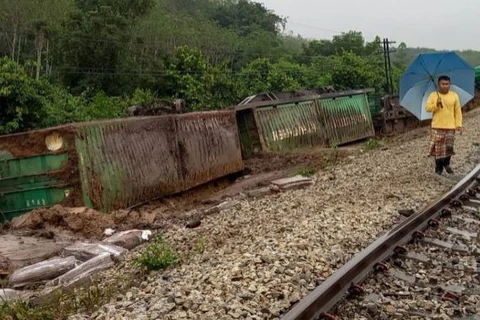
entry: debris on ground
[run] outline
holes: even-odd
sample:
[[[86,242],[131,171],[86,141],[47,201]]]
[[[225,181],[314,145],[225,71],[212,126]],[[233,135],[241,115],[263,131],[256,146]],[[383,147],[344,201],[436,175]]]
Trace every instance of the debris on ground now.
[[[75,282],[81,279],[91,275],[97,272],[113,267],[115,263],[115,260],[110,253],[102,253],[81,264],[77,267],[64,274],[56,279],[49,284],[52,285],[62,285]]]
[[[299,189],[304,187],[313,185],[314,183],[312,179],[299,175],[290,178],[286,178],[273,181],[272,182],[273,185],[276,186],[282,190],[284,190]]]
[[[17,270],[13,272],[9,279],[9,285],[15,288],[41,284],[60,276],[76,267],[77,261],[73,255],[65,258],[56,258],[34,264]]]
[[[61,255],[65,257],[69,256],[73,256],[77,259],[84,262],[89,260],[96,256],[104,253],[108,253],[118,258],[120,258],[126,253],[127,249],[122,247],[111,244],[93,243],[86,243],[78,242],[68,247],[64,248]]]
[[[40,230],[38,229],[53,231],[68,231],[82,236],[88,238],[97,238],[102,235],[105,228],[114,226],[114,221],[111,215],[105,214],[92,209],[82,208],[67,208],[60,205],[56,205],[48,208],[43,208],[35,210],[13,219],[11,223],[11,228],[16,230],[21,229]]]
[[[19,268],[46,260],[58,255],[63,248],[73,243],[72,239],[60,235],[53,239],[49,239],[30,236],[27,236],[22,233],[0,234],[0,274],[7,275]]]
[[[397,211],[399,212],[398,213],[403,216],[408,217],[409,217],[415,213],[415,211],[411,209],[401,209]]]
[[[68,233],[90,239],[100,240],[103,236],[112,234],[118,231],[131,229],[135,229],[139,226],[147,228],[154,223],[156,217],[155,213],[121,210],[106,214],[89,208],[82,207],[74,208],[64,207],[60,205],[56,205],[51,207],[37,209],[13,219],[10,224],[10,229],[15,230],[28,230],[38,236],[49,237],[53,238],[54,234],[63,233]]]
[[[202,254],[193,255],[187,260],[164,271],[152,273],[141,283],[108,302],[92,314],[79,314],[77,319],[133,318],[140,313],[149,318],[176,319],[184,318],[213,319],[226,318],[279,319],[294,303],[316,288],[319,282],[329,276],[355,255],[391,228],[397,221],[399,209],[407,208],[416,211],[449,189],[435,180],[434,161],[425,155],[429,142],[428,131],[415,138],[388,145],[388,150],[375,149],[361,154],[347,162],[316,173],[314,185],[305,189],[284,191],[261,198],[244,197],[237,206],[203,217],[200,227],[185,230],[185,222],[170,224],[162,233],[168,241],[186,252],[205,238]],[[479,162],[473,162],[480,154],[471,144],[480,141],[480,111],[473,110],[465,119],[465,127],[471,128],[458,138],[452,165],[459,174],[465,174]],[[118,273],[134,272],[127,267],[102,272],[102,283],[106,283]]]
[[[229,201],[225,201],[215,206],[210,208],[205,211],[206,214],[210,214],[217,213],[223,210],[224,210],[237,206],[239,203],[239,201],[233,200],[227,200]]]
[[[138,246],[149,239],[149,235],[145,235],[145,230],[128,230],[113,235],[108,238],[104,239],[103,242],[109,244],[122,247],[129,250],[134,248]]]

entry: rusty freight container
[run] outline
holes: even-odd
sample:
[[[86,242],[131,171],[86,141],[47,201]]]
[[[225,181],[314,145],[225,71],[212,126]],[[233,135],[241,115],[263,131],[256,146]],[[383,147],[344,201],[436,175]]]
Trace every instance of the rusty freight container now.
[[[129,207],[142,202],[184,191],[220,177],[243,170],[243,164],[234,111],[221,111],[138,118],[131,118],[75,124],[0,137],[0,209],[3,219],[10,219],[35,208],[59,204],[70,206],[86,206],[107,212],[116,209]]]
[[[296,98],[256,102],[243,104],[235,107],[243,155],[246,159],[258,151],[279,152],[305,147],[338,145],[371,137],[375,135],[367,94],[372,93],[371,89],[320,94],[313,94]]]

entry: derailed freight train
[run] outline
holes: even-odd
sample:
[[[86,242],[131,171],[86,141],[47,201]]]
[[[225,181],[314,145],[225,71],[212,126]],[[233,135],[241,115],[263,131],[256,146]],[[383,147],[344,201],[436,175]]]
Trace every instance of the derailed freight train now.
[[[381,132],[385,134],[400,133],[423,124],[398,105],[398,97],[392,96],[376,97],[372,89],[337,92],[330,87],[317,89],[275,93],[266,93],[248,97],[239,104],[222,111],[187,113],[183,101],[149,110],[131,108],[129,118],[72,124],[0,137],[0,219],[10,219],[36,208],[60,204],[67,206],[85,206],[108,212],[112,210],[131,207],[143,202],[184,191],[199,185],[244,170],[243,160],[261,152],[286,152],[293,149],[321,146],[332,147],[373,137]],[[480,93],[472,103],[466,109],[475,107]]]

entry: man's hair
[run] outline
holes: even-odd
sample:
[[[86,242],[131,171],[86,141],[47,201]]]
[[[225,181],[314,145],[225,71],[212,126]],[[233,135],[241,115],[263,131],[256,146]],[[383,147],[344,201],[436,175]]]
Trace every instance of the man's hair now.
[[[450,77],[446,76],[447,75],[443,75],[438,78],[438,82],[442,81],[442,80],[446,81],[451,82],[451,81]]]

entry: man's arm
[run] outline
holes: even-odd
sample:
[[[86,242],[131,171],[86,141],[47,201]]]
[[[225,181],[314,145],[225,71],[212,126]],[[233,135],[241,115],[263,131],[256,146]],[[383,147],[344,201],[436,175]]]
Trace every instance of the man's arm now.
[[[454,109],[455,121],[455,125],[457,129],[461,128],[462,126],[463,116],[462,114],[460,100],[458,95],[456,93],[455,97],[456,96]]]
[[[433,93],[431,93],[428,98],[426,104],[425,108],[427,112],[429,112],[433,113],[439,110],[439,108],[437,105],[437,100],[435,99],[436,95]]]

